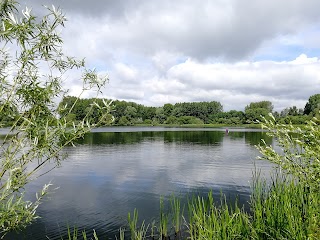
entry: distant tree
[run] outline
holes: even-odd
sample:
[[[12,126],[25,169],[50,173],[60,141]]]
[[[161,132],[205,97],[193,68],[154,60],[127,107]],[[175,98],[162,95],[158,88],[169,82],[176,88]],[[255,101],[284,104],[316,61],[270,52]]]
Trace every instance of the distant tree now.
[[[118,125],[123,126],[127,126],[131,124],[127,117],[126,116],[122,116],[122,118],[121,116],[118,122]]]
[[[256,109],[261,108],[266,109],[270,114],[273,110],[273,106],[271,102],[269,101],[262,101],[258,102],[251,102],[250,104],[245,107],[245,112],[248,109]]]
[[[115,119],[115,123],[117,124],[119,120],[122,116],[125,116],[125,111],[128,105],[125,101],[121,101],[117,100],[113,102],[113,106],[114,105],[112,113]]]
[[[156,115],[156,109],[158,108],[154,107],[143,107],[142,111],[141,112],[141,116],[143,121],[147,120],[147,119],[152,121],[152,120]]]
[[[320,108],[320,94],[316,94],[311,96],[310,97],[308,101],[305,106],[304,110],[304,114],[308,115],[310,114],[314,115],[319,112]]]
[[[178,117],[183,116],[183,111],[182,107],[180,107],[175,105],[173,111],[172,112],[172,116]]]
[[[289,108],[286,108],[282,110],[280,114],[280,117],[286,117],[289,113]]]
[[[131,106],[127,106],[124,112],[124,116],[130,121],[131,121],[136,117],[137,113],[137,112],[136,108]]]
[[[182,116],[177,119],[177,120],[180,125],[189,124],[204,124],[204,122],[200,119],[193,116]]]
[[[177,117],[173,116],[169,116],[165,122],[167,124],[178,124],[178,120]]]
[[[263,117],[267,117],[270,112],[265,108],[248,108],[250,109],[246,109],[245,114],[247,123],[253,123],[257,121],[263,121]]]
[[[263,117],[265,117],[270,113],[272,112],[273,108],[273,106],[271,102],[269,101],[262,101],[258,102],[253,102],[248,105],[245,107],[245,111],[246,121],[249,123],[257,121],[262,121],[263,119]]]
[[[175,107],[171,104],[169,103],[166,104],[165,103],[163,107],[164,113],[167,117],[170,116],[174,108]]]
[[[157,123],[162,124],[164,123],[167,118],[165,114],[164,113],[164,109],[161,107],[160,107],[156,109],[156,111],[154,119]]]
[[[227,124],[229,125],[236,124],[240,124],[245,123],[245,114],[241,111],[231,110],[228,112],[219,112],[215,114],[211,114],[209,117],[210,124],[211,123]]]
[[[273,117],[274,115],[275,119],[279,119],[280,117],[280,115],[278,111],[274,111],[276,112],[273,112]]]
[[[172,115],[177,117],[184,116],[193,116],[198,118],[204,121],[204,122],[208,122],[209,120],[209,115],[224,111],[222,106],[221,103],[214,101],[210,101],[212,102],[190,102],[192,103],[187,102],[181,103],[177,103],[174,105],[174,109],[172,113]]]
[[[306,122],[306,121],[310,120],[310,117],[307,115],[299,115],[293,116],[289,115],[285,117],[279,119],[278,123],[285,124],[305,124]]]
[[[145,124],[151,125],[153,121],[149,119],[145,119],[143,122]]]

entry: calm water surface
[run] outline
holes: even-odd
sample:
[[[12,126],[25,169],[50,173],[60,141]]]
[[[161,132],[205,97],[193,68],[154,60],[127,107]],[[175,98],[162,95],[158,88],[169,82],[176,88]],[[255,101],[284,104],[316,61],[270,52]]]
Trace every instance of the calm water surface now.
[[[139,218],[148,221],[157,220],[159,212],[159,201],[161,195],[167,200],[173,194],[180,196],[184,202],[187,197],[196,194],[205,195],[211,190],[218,199],[221,191],[226,194],[228,199],[233,202],[237,195],[241,203],[248,205],[250,191],[250,185],[254,163],[267,177],[271,168],[271,164],[263,161],[255,161],[258,151],[253,147],[263,139],[268,143],[272,145],[272,139],[266,136],[264,131],[249,129],[230,129],[229,135],[225,133],[225,129],[210,129],[154,128],[118,127],[96,129],[79,142],[76,148],[70,146],[66,150],[70,156],[63,162],[61,167],[54,170],[37,181],[28,186],[28,198],[33,199],[35,191],[40,189],[45,183],[52,182],[53,188],[58,187],[38,209],[38,214],[42,217],[22,234],[16,235],[11,235],[6,239],[48,239],[60,239],[65,236],[67,226],[90,230],[95,229],[100,236],[115,239],[120,227],[126,226],[127,213],[137,208],[139,212]]]

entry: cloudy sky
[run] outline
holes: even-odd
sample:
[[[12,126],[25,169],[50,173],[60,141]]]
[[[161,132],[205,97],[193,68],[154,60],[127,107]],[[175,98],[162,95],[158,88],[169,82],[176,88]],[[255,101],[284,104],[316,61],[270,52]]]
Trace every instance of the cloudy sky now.
[[[94,0],[90,1],[78,0],[20,0],[22,6],[32,6],[34,11],[40,11],[42,5],[54,5],[62,8],[68,20],[66,27],[62,32],[67,54],[81,58],[85,57],[89,68],[95,68],[103,74],[108,73],[111,80],[103,91],[103,97],[137,102],[149,106],[160,106],[167,103],[198,101],[220,101],[226,111],[233,109],[242,110],[250,102],[268,100],[274,104],[274,109],[280,111],[286,107],[295,106],[303,109],[309,97],[320,92],[320,0],[158,0]],[[65,84],[72,94],[77,94],[82,85],[77,77],[70,74],[66,79]],[[89,92],[85,97],[91,97]]]

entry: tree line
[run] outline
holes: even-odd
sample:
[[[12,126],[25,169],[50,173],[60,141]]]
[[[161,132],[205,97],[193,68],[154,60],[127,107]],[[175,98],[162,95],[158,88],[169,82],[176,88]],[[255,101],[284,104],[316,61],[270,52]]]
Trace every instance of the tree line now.
[[[129,102],[116,100],[111,103],[112,108],[109,115],[102,124],[123,125],[148,124],[154,125],[163,124],[177,125],[192,124],[221,124],[234,125],[255,123],[262,120],[262,118],[268,116],[269,112],[273,114],[279,123],[287,124],[291,123],[296,124],[304,124],[306,120],[310,119],[314,116],[318,115],[320,108],[320,94],[316,94],[311,96],[306,104],[304,109],[298,109],[295,105],[284,109],[281,112],[273,111],[273,104],[269,101],[252,102],[245,107],[244,111],[231,110],[225,112],[221,103],[216,101],[204,102],[186,102],[173,104],[167,103],[160,107],[145,106],[134,102]],[[60,109],[59,114],[66,115],[69,120],[78,120],[83,119],[92,105],[96,108],[91,114],[90,119],[95,123],[105,113],[98,106],[102,104],[106,99],[78,99],[75,97],[65,96],[60,104]],[[76,105],[70,113],[69,109],[74,104]]]
[[[283,109],[281,112],[273,111],[273,104],[269,101],[252,102],[245,107],[244,111],[231,110],[225,112],[221,103],[216,101],[204,102],[186,102],[173,104],[167,103],[160,107],[145,106],[134,102],[129,102],[117,100],[113,101],[111,105],[111,110],[109,114],[105,114],[106,109],[101,109],[99,106],[103,105],[103,102],[110,102],[111,100],[97,98],[79,99],[73,96],[65,96],[59,104],[58,113],[69,121],[79,121],[85,117],[89,118],[92,124],[96,124],[99,120],[101,125],[117,125],[124,126],[140,124],[158,125],[159,124],[181,125],[188,124],[215,124],[236,125],[258,123],[271,112],[275,117],[277,122],[285,124],[293,123],[294,124],[303,124],[314,116],[318,116],[320,109],[320,94],[316,94],[311,96],[303,109],[293,106]],[[17,116],[18,109],[4,105],[4,110],[0,117],[1,126],[9,126],[14,120],[13,116]],[[105,116],[103,120],[101,122],[101,116]],[[47,112],[45,108],[43,112]]]

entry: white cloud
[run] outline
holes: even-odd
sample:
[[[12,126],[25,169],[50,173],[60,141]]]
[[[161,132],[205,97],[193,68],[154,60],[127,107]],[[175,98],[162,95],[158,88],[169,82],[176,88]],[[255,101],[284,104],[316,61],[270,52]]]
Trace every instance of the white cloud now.
[[[219,101],[224,105],[224,109],[242,109],[252,101],[271,100],[277,110],[294,105],[303,107],[309,96],[319,92],[319,58],[320,50],[318,41],[313,40],[319,38],[319,28],[320,16],[318,12],[320,1],[316,0],[305,1],[301,0],[283,1],[270,0],[260,1],[249,0],[241,1],[230,0],[202,1],[187,0],[139,1],[99,1],[89,2],[72,0],[68,1],[60,1],[56,3],[64,9],[69,20],[63,33],[66,51],[71,55],[85,57],[90,67],[97,66],[97,70],[109,72],[110,83],[104,92],[104,97],[115,98],[158,106],[167,102],[194,101]],[[77,76],[71,77],[72,81],[66,81],[66,87],[72,88],[70,92],[78,92]],[[32,0],[26,0],[22,2],[33,3],[39,12],[39,2]],[[42,3],[52,5],[49,0]]]
[[[137,85],[136,90],[132,89],[130,90],[140,92],[141,99],[136,98],[140,102],[149,105],[161,105],[168,102],[193,101],[219,101],[225,106],[225,110],[236,109],[243,110],[246,105],[254,101],[269,100],[273,102],[277,110],[294,105],[303,108],[306,101],[310,95],[320,92],[320,60],[317,58],[309,58],[305,55],[300,55],[295,60],[278,62],[274,61],[239,62],[233,63],[202,63],[191,59],[167,69],[165,76],[154,76],[147,81],[143,89],[141,85]]]

